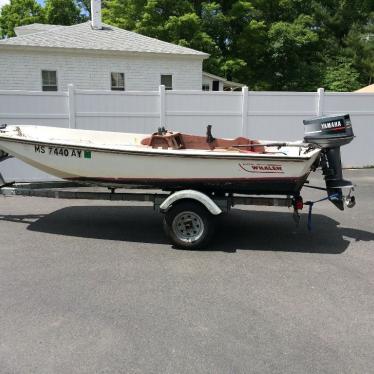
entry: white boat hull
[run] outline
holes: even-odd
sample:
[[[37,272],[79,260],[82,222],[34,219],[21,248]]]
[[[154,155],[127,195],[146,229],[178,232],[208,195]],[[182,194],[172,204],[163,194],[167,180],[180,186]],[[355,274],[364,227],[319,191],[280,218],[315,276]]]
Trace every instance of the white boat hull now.
[[[36,168],[63,179],[109,186],[144,185],[168,189],[191,188],[262,194],[289,194],[298,192],[304,183],[311,170],[312,165],[319,155],[319,150],[311,150],[307,155],[299,156],[296,148],[289,154],[278,153],[274,154],[247,153],[194,150],[166,150],[135,146],[129,143],[130,134],[126,134],[126,138],[120,139],[124,134],[63,129],[55,129],[35,126],[19,126],[17,131],[10,125],[11,129],[0,133],[0,149]],[[59,131],[63,133],[65,139],[59,139],[56,135]],[[102,141],[103,145],[95,144],[90,138]],[[46,135],[29,136],[32,132]],[[114,140],[125,145],[112,145]],[[133,138],[145,136],[133,134]],[[69,130],[72,136],[67,140]]]

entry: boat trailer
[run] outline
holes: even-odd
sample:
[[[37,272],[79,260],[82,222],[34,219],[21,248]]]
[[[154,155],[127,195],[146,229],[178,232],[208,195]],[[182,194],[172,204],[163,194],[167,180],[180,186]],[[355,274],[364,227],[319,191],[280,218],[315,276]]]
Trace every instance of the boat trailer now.
[[[27,197],[38,197],[60,199],[72,199],[137,202],[150,202],[155,210],[163,214],[163,226],[165,232],[173,244],[179,248],[194,249],[205,247],[213,236],[216,216],[227,213],[236,205],[259,206],[272,206],[293,208],[294,216],[298,222],[298,212],[302,207],[302,201],[290,196],[284,197],[269,197],[226,194],[209,194],[194,190],[181,190],[169,192],[155,190],[111,189],[98,188],[73,182],[61,181],[35,182],[6,182],[0,172],[0,194],[6,197],[22,196]]]
[[[315,188],[327,192],[327,197],[316,201],[303,202],[302,198],[298,193],[281,197],[256,196],[221,192],[214,192],[186,189],[173,191],[151,190],[144,192],[134,191],[134,187],[145,190],[143,186],[132,187],[133,189],[112,188],[102,191],[92,190],[92,186],[82,183],[61,181],[24,183],[6,182],[0,172],[0,194],[7,196],[19,196],[67,199],[80,199],[118,201],[151,202],[155,210],[163,213],[163,227],[171,242],[178,247],[192,249],[206,246],[213,235],[216,217],[222,214],[227,213],[236,205],[260,206],[273,206],[293,208],[293,218],[298,225],[300,217],[299,212],[305,204],[309,207],[308,216],[308,228],[311,229],[312,209],[315,203],[326,200],[330,200],[339,210],[344,210],[344,205],[351,209],[355,204],[355,199],[353,195],[353,184],[343,179],[340,152],[340,146],[350,143],[354,136],[349,115],[336,115],[338,116],[320,117],[310,120],[304,121],[306,131],[304,141],[321,147],[321,156],[318,164],[313,170],[320,166],[322,170],[326,184],[326,188],[309,186],[306,181],[303,187]],[[7,154],[0,150],[0,162],[10,158]],[[342,193],[348,189],[348,194]]]
[[[62,199],[72,199],[138,202],[150,202],[155,210],[163,214],[163,228],[172,243],[177,247],[187,249],[196,249],[207,246],[214,234],[215,222],[216,218],[222,214],[229,213],[232,208],[237,205],[254,206],[281,207],[292,208],[294,220],[298,226],[300,217],[299,212],[305,205],[309,206],[308,219],[308,227],[311,231],[312,206],[316,203],[330,198],[325,198],[314,202],[310,201],[303,203],[301,196],[271,197],[228,194],[209,194],[194,190],[183,190],[168,192],[151,190],[117,189],[102,190],[73,182],[61,181],[39,182],[5,182],[0,172],[0,194],[6,197],[13,197],[17,196]],[[347,199],[346,206],[351,208],[354,204],[354,199],[352,195],[351,199]]]

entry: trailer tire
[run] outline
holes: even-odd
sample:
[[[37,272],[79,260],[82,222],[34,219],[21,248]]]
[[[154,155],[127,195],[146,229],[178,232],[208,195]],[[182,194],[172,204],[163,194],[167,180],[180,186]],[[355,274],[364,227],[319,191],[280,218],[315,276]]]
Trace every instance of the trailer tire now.
[[[207,246],[214,233],[214,216],[204,207],[199,203],[191,201],[183,201],[174,205],[164,214],[163,225],[165,233],[176,247],[184,249],[200,249]]]

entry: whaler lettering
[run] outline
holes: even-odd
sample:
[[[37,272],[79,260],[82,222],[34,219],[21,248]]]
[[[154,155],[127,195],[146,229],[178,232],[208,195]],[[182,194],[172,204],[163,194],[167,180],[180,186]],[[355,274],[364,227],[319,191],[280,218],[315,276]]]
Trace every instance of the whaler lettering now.
[[[273,173],[282,174],[284,173],[282,165],[274,164],[261,164],[243,163],[239,163],[239,167],[244,171],[251,173]]]
[[[282,167],[281,166],[273,165],[252,165],[252,169],[254,170],[269,171],[282,171]]]
[[[48,147],[41,145],[35,145],[34,148],[35,153],[39,153],[43,154],[48,153],[46,154],[62,157],[70,157],[81,158],[83,154],[82,155],[82,150],[65,148],[63,147],[58,147],[48,146]]]

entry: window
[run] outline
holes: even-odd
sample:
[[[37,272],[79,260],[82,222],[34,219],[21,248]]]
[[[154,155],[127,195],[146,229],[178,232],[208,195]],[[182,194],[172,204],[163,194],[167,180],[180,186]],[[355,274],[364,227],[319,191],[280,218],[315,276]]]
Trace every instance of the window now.
[[[219,91],[219,81],[217,80],[213,80],[212,86],[212,90],[215,91]]]
[[[114,72],[112,72],[111,75],[111,90],[116,91],[124,91],[125,89],[125,84],[124,73]]]
[[[165,90],[172,90],[172,75],[161,75],[161,85],[163,85],[165,86]]]
[[[46,70],[42,70],[42,90],[45,91],[56,91],[58,90],[57,81],[57,72],[55,71]]]
[[[202,83],[202,91],[209,91],[210,89],[210,87],[208,83],[204,83],[203,85]]]

